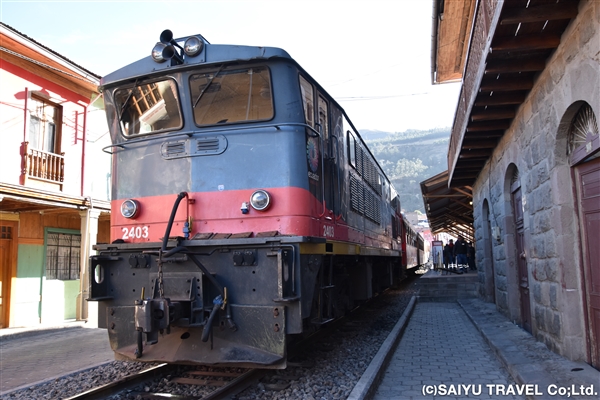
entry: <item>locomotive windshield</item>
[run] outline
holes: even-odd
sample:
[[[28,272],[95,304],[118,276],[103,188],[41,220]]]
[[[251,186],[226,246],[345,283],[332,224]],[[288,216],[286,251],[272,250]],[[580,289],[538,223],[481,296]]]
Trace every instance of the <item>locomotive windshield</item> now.
[[[139,135],[178,128],[182,127],[182,121],[175,81],[169,79],[157,82],[137,84],[131,88],[117,90],[115,94],[115,101],[119,114],[122,132],[127,136]]]
[[[190,75],[190,89],[195,122],[198,126],[249,121],[270,120],[274,114],[272,98],[270,75],[267,67],[230,70],[218,70]]]

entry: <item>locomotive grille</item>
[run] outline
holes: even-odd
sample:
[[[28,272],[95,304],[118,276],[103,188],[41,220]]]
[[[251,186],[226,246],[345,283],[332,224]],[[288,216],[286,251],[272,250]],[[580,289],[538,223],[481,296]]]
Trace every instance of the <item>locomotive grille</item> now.
[[[166,142],[161,145],[161,155],[166,159],[179,158],[193,156],[198,156],[220,154],[226,150],[227,146],[227,141],[224,135],[218,135],[220,136],[206,137]]]
[[[375,164],[370,158],[368,153],[355,141],[356,167],[356,171],[375,192],[380,195],[382,194],[381,182],[380,182],[378,169]]]
[[[380,198],[369,189],[359,178],[352,174],[350,176],[350,205],[352,209],[359,214],[363,215],[372,221],[379,224],[381,223],[381,205]]]
[[[172,158],[181,157],[186,154],[186,141],[178,141],[174,142],[168,142],[164,143],[161,147],[161,153],[164,158]]]
[[[209,138],[197,139],[196,142],[196,152],[204,152],[206,153],[211,152],[213,153],[218,151],[220,147],[220,142],[218,137],[214,137],[216,138]]]
[[[381,222],[380,202],[378,197],[365,187],[365,217],[366,217],[374,222],[379,223]]]
[[[360,179],[351,174],[350,177],[350,204],[352,209],[359,214],[363,214],[364,210],[364,206],[363,185]]]
[[[355,146],[356,146],[356,151],[355,149],[356,157],[356,169],[359,175],[362,176],[364,175],[363,163],[363,159],[364,157],[362,148],[359,146],[358,141]]]

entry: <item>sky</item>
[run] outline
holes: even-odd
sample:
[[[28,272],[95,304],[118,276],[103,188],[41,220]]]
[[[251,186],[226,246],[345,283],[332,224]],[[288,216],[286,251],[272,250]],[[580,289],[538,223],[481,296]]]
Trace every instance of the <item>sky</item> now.
[[[431,85],[431,45],[433,0],[252,0],[140,1],[0,0],[0,21],[46,46],[95,74],[102,76],[148,55],[164,29],[170,29],[176,38],[200,33],[211,43],[279,47],[287,51],[344,109],[357,128],[390,132],[400,132],[410,129],[424,130],[452,126],[460,84]]]

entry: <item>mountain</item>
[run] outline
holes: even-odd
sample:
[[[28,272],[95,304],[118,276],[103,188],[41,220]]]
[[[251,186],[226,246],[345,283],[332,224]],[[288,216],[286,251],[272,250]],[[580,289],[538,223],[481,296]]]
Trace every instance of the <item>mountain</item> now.
[[[360,131],[361,136],[400,195],[402,209],[408,212],[419,211],[425,213],[421,191],[420,182],[425,180],[447,169],[447,160],[448,144],[451,130],[449,127],[429,130],[410,130],[392,133],[387,132],[364,130]]]

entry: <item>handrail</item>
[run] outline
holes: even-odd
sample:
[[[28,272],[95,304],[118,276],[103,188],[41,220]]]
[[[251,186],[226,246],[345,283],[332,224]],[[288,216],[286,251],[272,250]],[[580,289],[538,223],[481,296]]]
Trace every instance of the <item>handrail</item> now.
[[[325,162],[324,147],[324,138],[320,131],[319,134],[320,153],[321,175],[321,197],[323,208],[322,213],[318,215],[318,218],[322,218],[326,214],[327,210],[325,198],[325,171],[324,166]],[[321,131],[323,128],[320,123],[314,124],[318,126]]]
[[[341,159],[340,157],[340,153],[339,138],[335,135],[331,135],[332,139],[336,139],[331,143],[335,144],[336,152],[335,150],[336,157],[336,161],[334,166],[336,173],[337,180],[338,186],[337,194],[338,198],[339,208],[337,209],[340,213],[339,217],[335,215],[336,211],[336,199],[334,197],[333,201],[334,221],[338,221],[341,217],[342,200],[340,174],[340,167],[339,163]],[[334,192],[335,194],[335,189]]]
[[[200,133],[204,134],[209,133],[220,133],[229,131],[246,130],[265,128],[274,128],[280,131],[280,127],[295,126],[309,129],[315,135],[312,137],[320,137],[320,133],[310,126],[304,123],[300,123],[288,122],[290,123],[258,125],[244,126],[221,128],[210,128],[202,131],[184,132],[179,132],[167,135],[169,139],[180,137],[192,137],[195,133]],[[108,149],[116,147],[123,149],[126,149],[126,145],[142,143],[160,139],[164,139],[164,136],[159,136],[154,135],[150,136],[146,136],[138,139],[132,139],[125,142],[112,144],[103,148],[102,151],[108,154],[113,154],[115,153],[107,150]]]

